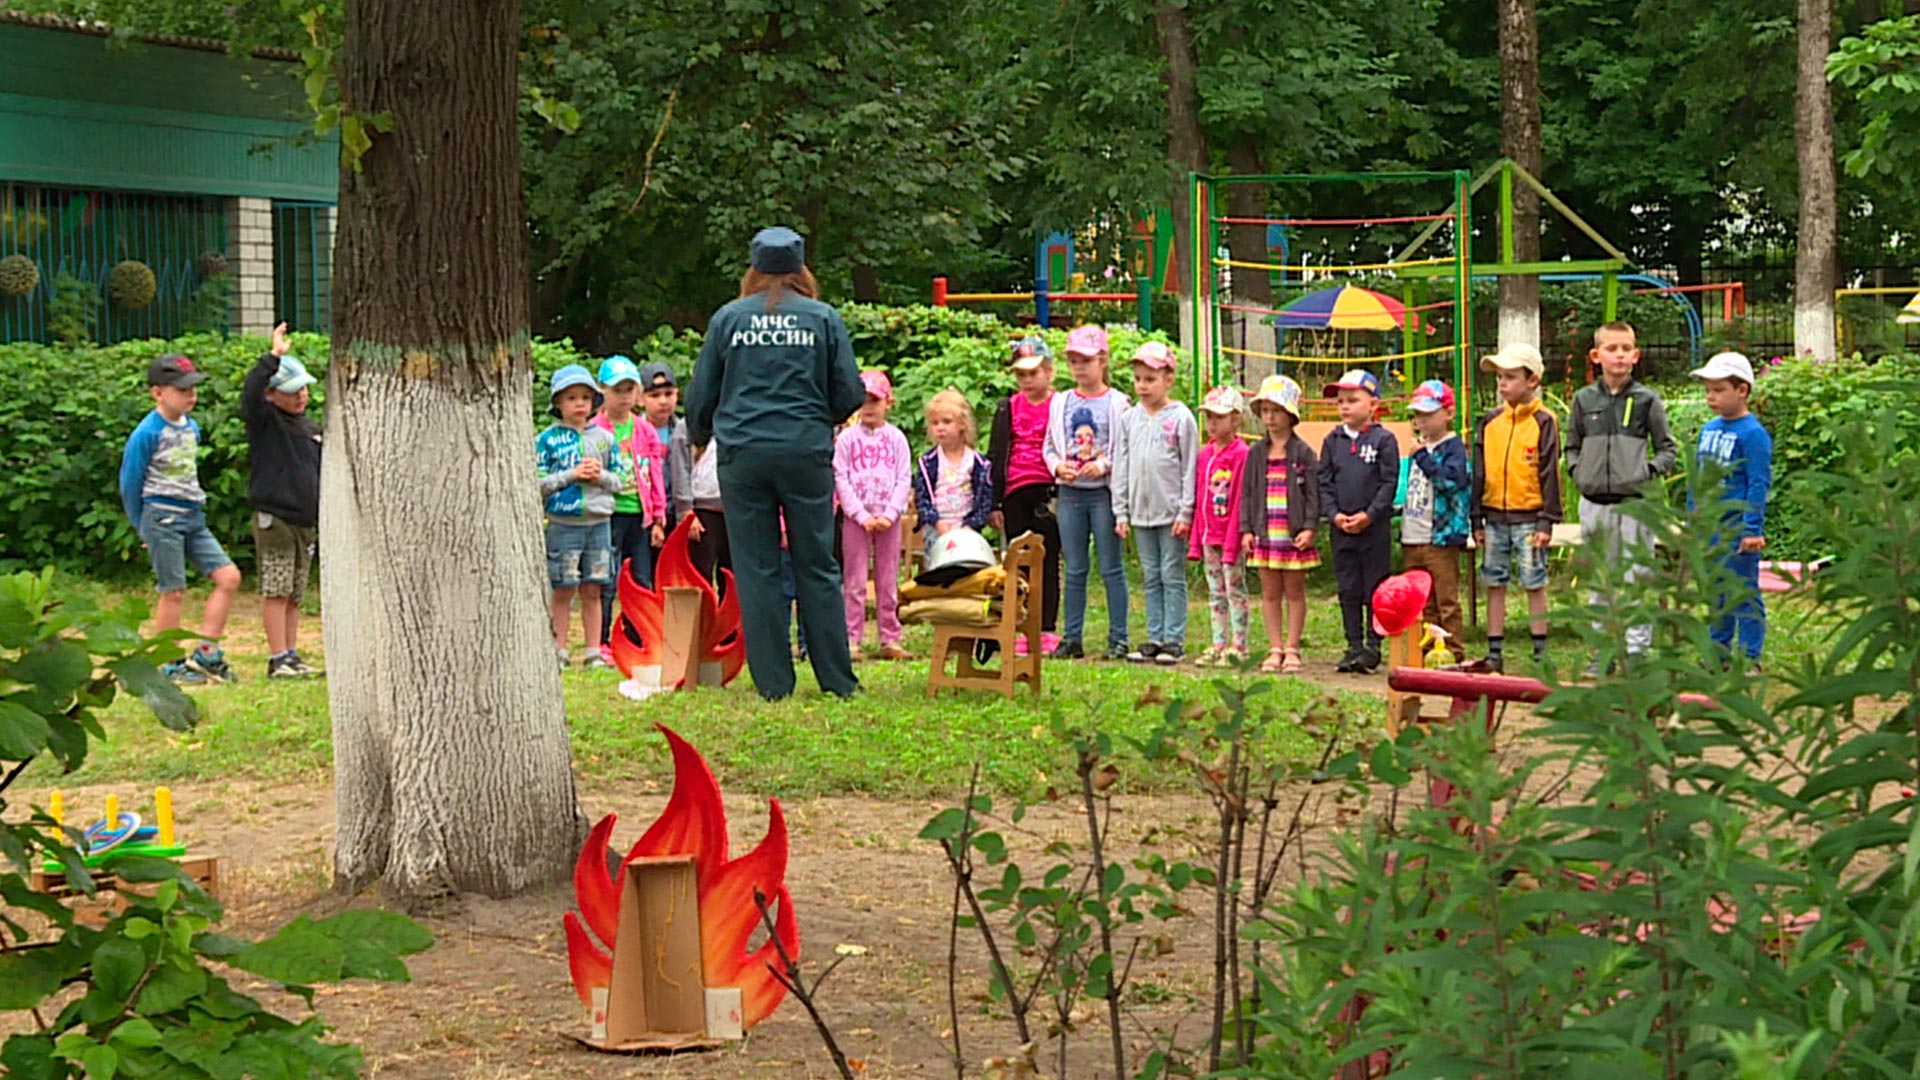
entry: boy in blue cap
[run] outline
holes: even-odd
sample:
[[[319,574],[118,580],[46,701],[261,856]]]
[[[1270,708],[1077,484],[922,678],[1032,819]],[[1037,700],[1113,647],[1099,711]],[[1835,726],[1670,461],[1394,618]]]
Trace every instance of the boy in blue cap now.
[[[1374,419],[1379,400],[1379,380],[1370,372],[1353,368],[1325,388],[1326,396],[1334,399],[1341,423],[1325,436],[1318,461],[1318,481],[1322,521],[1328,524],[1348,651],[1335,668],[1342,672],[1372,673],[1381,664],[1380,637],[1369,614],[1373,592],[1391,571],[1393,501],[1399,481],[1399,452],[1396,438]]]
[[[550,588],[550,612],[557,656],[563,670],[568,664],[567,638],[570,610],[575,594],[579,594],[589,669],[609,666],[598,648],[601,637],[601,590],[612,585],[611,519],[617,494],[630,482],[612,432],[588,423],[603,400],[592,374],[579,364],[569,364],[554,372],[550,387],[550,411],[558,420],[536,438],[536,459],[547,522],[545,532]]]
[[[269,654],[268,678],[303,678],[323,674],[305,662],[297,652],[298,624],[317,537],[322,430],[306,413],[315,377],[293,356],[285,322],[274,328],[270,350],[259,358],[244,379],[239,406],[250,448],[249,502],[254,511],[252,531]]]

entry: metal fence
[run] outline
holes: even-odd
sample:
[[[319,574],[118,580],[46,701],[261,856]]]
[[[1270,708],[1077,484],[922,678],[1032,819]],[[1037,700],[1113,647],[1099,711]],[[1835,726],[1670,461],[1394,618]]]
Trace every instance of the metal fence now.
[[[6,184],[0,188],[0,258],[18,254],[32,261],[38,280],[25,295],[0,295],[0,341],[51,341],[52,321],[59,311],[56,298],[65,282],[69,307],[93,313],[89,336],[100,343],[179,335],[191,320],[196,292],[208,277],[223,270],[227,231],[223,202],[219,197],[165,195]],[[153,271],[156,287],[151,301],[137,306],[117,303],[107,293],[112,267],[129,259],[143,263]]]
[[[327,333],[330,323],[334,207],[328,203],[276,202],[273,208],[276,319],[287,322],[292,329]]]

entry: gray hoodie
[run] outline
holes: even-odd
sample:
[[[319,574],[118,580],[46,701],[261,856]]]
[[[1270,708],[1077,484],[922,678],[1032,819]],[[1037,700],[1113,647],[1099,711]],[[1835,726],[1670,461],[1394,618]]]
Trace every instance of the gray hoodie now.
[[[1154,414],[1138,403],[1127,409],[1121,417],[1115,442],[1113,472],[1111,481],[1112,503],[1116,523],[1147,527],[1162,527],[1180,523],[1191,523],[1193,508],[1192,478],[1200,440],[1197,422],[1187,405],[1170,399]]]

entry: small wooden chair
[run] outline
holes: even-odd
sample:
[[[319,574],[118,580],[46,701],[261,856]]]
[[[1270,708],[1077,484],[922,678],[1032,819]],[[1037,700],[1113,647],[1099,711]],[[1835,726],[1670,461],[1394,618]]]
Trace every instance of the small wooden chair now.
[[[1018,684],[1025,681],[1036,698],[1041,692],[1041,607],[1039,594],[1045,544],[1037,534],[1029,532],[1012,541],[1002,562],[1006,572],[999,625],[991,627],[938,625],[930,659],[927,695],[933,698],[941,687],[995,691],[1011,699]],[[995,642],[999,647],[997,667],[976,666],[975,649],[981,642]],[[1024,633],[1030,649],[1026,656],[1015,655],[1015,639]],[[950,656],[955,661],[955,674],[947,674]],[[1031,599],[1023,603],[1022,582]]]

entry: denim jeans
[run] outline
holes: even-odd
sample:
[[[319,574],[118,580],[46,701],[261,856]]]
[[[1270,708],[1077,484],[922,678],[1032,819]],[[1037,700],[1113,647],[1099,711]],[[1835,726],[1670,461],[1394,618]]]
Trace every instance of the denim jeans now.
[[[1064,611],[1063,641],[1083,642],[1088,581],[1090,572],[1089,541],[1097,554],[1108,606],[1108,644],[1127,644],[1128,598],[1121,541],[1116,532],[1110,492],[1108,488],[1085,489],[1063,486],[1059,489],[1057,514],[1063,549],[1064,575]]]
[[[1187,615],[1186,539],[1173,536],[1171,525],[1135,527],[1131,530],[1142,569],[1148,642],[1164,645],[1184,645]]]

